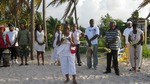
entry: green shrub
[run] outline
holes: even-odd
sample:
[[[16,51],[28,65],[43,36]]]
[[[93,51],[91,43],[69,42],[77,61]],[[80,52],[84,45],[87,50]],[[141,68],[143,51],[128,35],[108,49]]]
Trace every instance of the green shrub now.
[[[150,37],[148,37],[147,40],[147,44],[150,44]]]
[[[80,47],[80,54],[85,54],[86,52],[86,47]]]
[[[98,41],[98,47],[105,47],[105,38],[99,38]]]
[[[49,33],[47,36],[48,40],[48,44],[49,48],[52,48],[52,43],[53,45],[52,41],[53,35]]]
[[[142,56],[145,58],[150,58],[150,49],[148,49],[147,45],[143,45]]]

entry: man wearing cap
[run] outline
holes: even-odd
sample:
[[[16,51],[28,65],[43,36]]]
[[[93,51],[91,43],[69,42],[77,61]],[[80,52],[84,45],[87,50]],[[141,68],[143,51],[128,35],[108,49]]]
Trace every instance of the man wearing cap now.
[[[128,41],[129,33],[133,30],[132,26],[132,22],[130,21],[127,22],[127,27],[124,31],[123,33],[124,39],[124,47],[127,58],[127,64],[129,64],[130,56],[130,45]]]
[[[12,65],[14,63],[18,64],[17,57],[17,46],[18,48],[17,36],[18,32],[13,28],[15,28],[13,24],[8,24],[9,30],[9,32],[7,32],[9,39],[12,45],[13,46],[8,46],[8,47],[11,52],[11,57]]]
[[[10,43],[8,35],[4,33],[5,29],[4,25],[0,25],[0,63],[1,65],[2,52],[9,47],[8,46],[8,45],[11,46],[11,43]]]

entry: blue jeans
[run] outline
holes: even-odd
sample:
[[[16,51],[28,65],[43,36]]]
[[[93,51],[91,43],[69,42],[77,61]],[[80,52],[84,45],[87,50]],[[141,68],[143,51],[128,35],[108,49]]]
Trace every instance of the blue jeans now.
[[[96,68],[98,64],[98,57],[97,52],[98,48],[98,44],[94,44],[96,45],[92,45],[93,49],[93,55],[92,53],[93,56],[88,57],[87,58],[87,64],[88,68],[92,68],[92,57],[93,57],[93,67]]]

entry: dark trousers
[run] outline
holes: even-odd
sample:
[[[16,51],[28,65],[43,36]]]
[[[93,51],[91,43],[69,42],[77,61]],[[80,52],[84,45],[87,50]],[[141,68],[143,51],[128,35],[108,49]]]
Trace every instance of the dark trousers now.
[[[13,60],[13,58],[17,59],[17,47],[10,47],[8,48],[11,52],[11,60]]]
[[[76,49],[76,53],[77,63],[80,64],[81,63],[80,56],[80,44],[77,44],[76,47],[77,51]]]
[[[0,48],[0,64],[1,62],[3,53],[4,49],[5,48]]]
[[[115,73],[119,73],[118,64],[118,50],[111,50],[111,53],[107,53],[107,65],[106,70],[107,72],[111,72],[111,63],[113,57],[113,62]]]

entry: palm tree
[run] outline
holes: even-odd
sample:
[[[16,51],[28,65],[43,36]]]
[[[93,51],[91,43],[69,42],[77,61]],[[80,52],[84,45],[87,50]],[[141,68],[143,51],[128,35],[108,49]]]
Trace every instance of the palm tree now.
[[[149,4],[150,4],[150,0],[143,0],[143,2],[139,5],[138,10],[139,10]],[[148,15],[146,18],[147,20],[150,16],[150,11]]]
[[[68,2],[68,4],[64,14],[62,18],[62,19],[66,20],[67,17],[71,17],[73,14],[74,12],[75,17],[75,21],[78,26],[78,23],[77,12],[76,5],[77,5],[79,0],[55,0],[51,1],[51,2],[47,7],[51,5],[54,6],[56,5],[56,7],[64,3]]]

